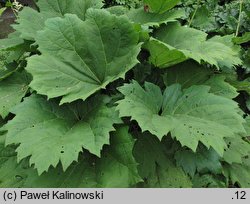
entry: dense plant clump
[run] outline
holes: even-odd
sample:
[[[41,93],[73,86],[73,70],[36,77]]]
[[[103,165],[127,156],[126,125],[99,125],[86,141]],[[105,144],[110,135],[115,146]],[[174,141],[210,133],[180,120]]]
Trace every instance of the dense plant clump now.
[[[12,25],[15,31],[6,38],[0,40],[0,187],[187,187],[250,187],[250,96],[250,2],[246,0],[235,1],[205,0],[186,1],[176,0],[131,0],[127,1],[115,0],[105,2],[101,0],[38,0],[36,9],[26,7],[16,11],[17,21]]]

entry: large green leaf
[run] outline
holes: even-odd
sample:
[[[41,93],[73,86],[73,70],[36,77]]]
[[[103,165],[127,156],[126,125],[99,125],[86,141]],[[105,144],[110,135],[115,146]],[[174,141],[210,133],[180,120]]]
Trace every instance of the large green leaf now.
[[[97,96],[84,103],[82,102],[76,102],[76,103],[59,107],[55,101],[47,101],[41,97],[34,95],[25,99],[24,102],[15,107],[12,112],[17,116],[5,125],[3,129],[8,131],[6,137],[6,144],[20,144],[17,150],[18,161],[26,157],[30,156],[30,164],[34,164],[40,174],[48,169],[51,165],[56,167],[60,160],[64,170],[74,161],[78,159],[79,152],[84,148],[88,150],[95,155],[100,156],[100,152],[104,144],[109,144],[109,132],[114,131],[113,124],[121,122],[118,115],[114,110],[114,108],[108,108],[105,104],[100,96]]]
[[[66,14],[68,13],[75,14],[81,19],[84,20],[85,18],[86,11],[90,8],[101,8],[103,5],[103,1],[101,0],[73,0],[75,1],[69,0],[56,0],[52,1],[48,0],[39,0],[37,4],[41,13],[45,13],[50,15],[51,16],[55,17],[57,16],[62,17]]]
[[[121,77],[124,77],[125,73],[132,68],[138,63],[137,56],[140,51],[140,45],[138,44],[138,33],[134,30],[133,26],[126,17],[119,17],[112,15],[108,12],[103,10],[99,10],[89,9],[85,21],[80,20],[76,15],[66,15],[64,19],[60,18],[55,18],[47,21],[45,30],[39,33],[37,40],[42,55],[31,57],[28,61],[27,69],[33,76],[33,80],[30,86],[41,94],[44,94],[51,98],[63,96],[61,103],[71,102],[78,99],[84,100],[92,94],[101,89],[111,82]]]
[[[145,12],[143,8],[139,8],[137,9],[132,9],[128,12],[126,14],[133,22],[149,26],[158,26],[161,24],[176,21],[176,19],[183,17],[185,14],[184,10],[175,10],[166,12],[162,14],[154,14]]]
[[[175,157],[177,164],[177,165],[182,167],[184,171],[192,177],[194,177],[194,176],[196,172],[197,171],[201,173],[211,173],[218,174],[222,172],[222,166],[220,162],[220,156],[212,149],[207,150],[206,148],[200,148],[198,152],[196,153],[191,152],[193,151],[183,149],[176,152]]]
[[[239,109],[237,103],[229,99],[209,93],[209,86],[193,86],[185,90],[181,90],[181,86],[177,84],[167,87],[163,94],[158,86],[150,83],[145,83],[145,90],[138,83],[134,81],[133,83],[124,85],[125,86],[119,88],[119,91],[126,97],[118,102],[117,110],[119,110],[121,117],[131,117],[132,120],[136,120],[143,131],[148,131],[160,138],[169,133],[179,141],[182,145],[190,148],[195,152],[200,140],[207,148],[213,147],[222,157],[226,144],[223,138],[226,137],[231,137],[235,134],[245,132],[243,125],[244,120],[239,113]]]
[[[18,164],[16,157],[15,149],[11,147],[3,147],[3,145],[0,145],[0,187],[3,188],[19,187],[34,188],[47,188],[72,187],[91,187],[91,184],[85,183],[88,177],[88,173],[94,169],[90,163],[94,160],[87,154],[81,155],[79,162],[74,162],[64,173],[60,164],[55,168],[50,168],[48,173],[46,172],[39,176],[33,168],[29,168],[27,158]]]
[[[124,127],[118,128],[111,138],[111,146],[105,147],[101,158],[96,158],[86,152],[80,155],[78,162],[73,162],[65,172],[60,164],[56,168],[50,167],[48,172],[44,172],[42,175],[38,176],[37,172],[32,168],[29,168],[22,163],[17,165],[14,150],[12,150],[13,158],[6,155],[6,151],[5,149],[4,161],[1,162],[0,168],[1,172],[0,179],[0,187],[14,187],[12,186],[31,188],[57,188],[70,187],[74,188],[85,187],[89,188],[94,187],[131,187],[136,185],[141,179],[137,171],[137,164],[132,154],[132,150],[135,142],[131,135],[128,132],[128,128]],[[0,150],[0,161],[2,154]]]
[[[191,58],[200,63],[204,61],[219,68],[223,68],[225,67],[230,68],[234,66],[243,63],[239,57],[239,47],[235,45],[231,42],[233,36],[223,36],[225,37],[216,36],[208,40],[207,39],[207,34],[201,31],[188,27],[182,26],[178,23],[171,23],[166,26],[162,26],[155,34],[155,38],[153,38],[144,46],[149,50],[151,54],[150,61],[155,65],[161,68],[168,67],[186,60],[186,59]]]
[[[172,8],[177,5],[180,1],[181,0],[143,0],[145,5],[148,6],[149,12],[156,13],[163,13],[168,10]]]
[[[8,115],[11,109],[11,108],[20,103],[22,99],[25,95],[28,89],[29,78],[25,72],[21,73],[17,72],[2,81],[0,81],[0,115],[4,118]]]
[[[84,159],[80,159],[78,163],[74,162],[67,170],[67,171],[63,173],[61,168],[51,169],[48,173],[44,173],[42,176],[38,177],[34,175],[35,177],[29,176],[25,185],[27,187],[93,187],[132,187],[142,180],[141,179],[138,174],[137,169],[137,164],[134,159],[132,154],[132,150],[134,145],[134,140],[128,132],[128,128],[124,127],[118,129],[112,136],[110,141],[111,146],[105,148],[100,159],[95,160],[89,156]]]
[[[17,20],[17,24],[12,26],[20,33],[22,38],[28,40],[34,40],[38,31],[43,30],[45,25],[45,21],[50,18],[57,17],[62,17],[68,13],[75,14],[84,21],[85,15],[88,8],[101,8],[103,5],[101,0],[74,0],[76,1],[68,0],[52,0],[54,1],[46,0],[40,0],[37,4],[38,8],[39,8],[40,12],[28,7],[24,8],[19,14],[19,18]],[[32,15],[32,21],[29,19]]]

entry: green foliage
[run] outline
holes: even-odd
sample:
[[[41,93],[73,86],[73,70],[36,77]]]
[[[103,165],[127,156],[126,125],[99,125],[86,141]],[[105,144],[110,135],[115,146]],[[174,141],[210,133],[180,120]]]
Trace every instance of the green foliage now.
[[[164,187],[191,187],[192,184],[188,176],[184,174],[183,170],[179,167],[175,166],[173,161],[171,161],[171,155],[169,155],[166,146],[162,143],[154,136],[150,134],[144,134],[140,136],[135,144],[134,151],[135,159],[139,164],[138,169],[141,176],[146,181],[143,187],[152,187],[150,188],[157,187],[157,188]]]
[[[250,6],[248,1],[170,0],[131,0],[127,1],[117,0],[73,0],[38,0],[36,9],[26,7],[17,13],[17,19],[13,26],[15,32],[9,34],[8,38],[0,40],[0,187],[48,187],[53,188],[126,187],[164,188],[215,187],[250,187],[250,140],[250,89],[249,10]]]
[[[3,128],[9,131],[6,136],[6,144],[21,144],[17,149],[18,156],[17,154],[18,161],[30,155],[30,163],[34,164],[40,174],[45,171],[47,171],[50,165],[56,167],[60,160],[65,171],[71,163],[78,159],[78,154],[85,148],[95,155],[99,156],[103,145],[109,143],[109,132],[114,131],[113,124],[121,122],[113,108],[108,108],[103,104],[101,96],[84,103],[78,102],[75,104],[59,107],[56,102],[46,103],[46,100],[37,96],[31,96],[26,99],[12,111],[17,116]],[[43,151],[43,148],[50,149],[49,151]]]
[[[48,1],[40,0],[37,4],[40,10],[40,13],[30,8],[25,8],[21,11],[17,20],[18,25],[12,25],[16,30],[20,32],[21,38],[28,40],[34,40],[36,36],[36,33],[44,28],[46,20],[51,18],[58,17],[63,17],[66,13],[76,14],[80,19],[84,20],[86,12],[88,8],[102,8],[102,0],[81,0],[77,1],[67,0],[60,0]],[[30,21],[30,16],[32,16],[32,21]]]
[[[188,150],[181,150],[176,152],[175,157],[177,164],[178,165],[182,167],[186,173],[190,175],[192,177],[195,175],[196,171],[200,173],[204,173],[209,172],[216,174],[222,172],[222,166],[220,162],[220,158],[218,154],[212,149],[207,150],[206,148],[201,148],[196,152],[198,153],[193,153],[192,151]]]
[[[215,66],[218,68],[223,67],[231,68],[235,65],[241,65],[241,60],[239,57],[239,48],[231,42],[232,40],[232,36],[223,36],[225,37],[216,36],[208,40],[207,40],[207,34],[201,31],[195,29],[182,26],[177,23],[173,23],[163,27],[155,32],[155,38],[152,38],[148,45],[145,46],[151,53],[150,60],[154,65],[159,67],[164,68],[174,65],[191,58],[200,63],[203,61]]]
[[[225,146],[224,137],[232,137],[236,134],[243,133],[245,132],[243,125],[244,120],[241,117],[237,112],[238,108],[236,103],[226,98],[209,93],[209,87],[201,85],[197,86],[192,86],[188,89],[182,90],[180,84],[174,84],[165,89],[163,95],[159,87],[150,83],[145,82],[145,90],[136,82],[125,85],[118,90],[126,97],[122,100],[118,102],[117,110],[118,109],[121,117],[131,117],[131,119],[137,121],[143,132],[148,131],[155,135],[160,139],[170,132],[172,137],[177,139],[183,146],[187,146],[195,152],[199,142],[203,143],[208,148],[212,147],[221,155],[223,154]],[[128,111],[134,109],[133,113]]]
[[[32,75],[34,79],[31,84],[32,88],[38,91],[38,93],[46,95],[51,98],[63,96],[61,103],[71,102],[78,99],[85,99],[97,91],[116,79],[124,76],[126,72],[138,63],[137,56],[140,50],[140,45],[137,45],[138,41],[138,33],[135,32],[131,23],[125,17],[118,17],[111,15],[106,11],[89,9],[85,21],[80,20],[76,15],[65,15],[65,19],[55,18],[47,21],[44,31],[39,33],[36,39],[42,55],[31,57],[28,64],[27,69]],[[57,76],[57,79],[51,78],[52,75]],[[106,28],[111,28],[111,31]],[[56,42],[53,44],[50,42]]]
[[[187,18],[190,22],[193,27],[200,29],[207,32],[216,32],[224,35],[227,34],[235,34],[237,29],[239,33],[243,33],[250,30],[250,3],[248,0],[236,1],[237,0],[230,1],[226,1],[226,3],[222,3],[225,1],[217,0],[199,0],[201,1],[193,0],[182,0],[181,6],[185,9]],[[197,2],[201,2],[198,5]]]

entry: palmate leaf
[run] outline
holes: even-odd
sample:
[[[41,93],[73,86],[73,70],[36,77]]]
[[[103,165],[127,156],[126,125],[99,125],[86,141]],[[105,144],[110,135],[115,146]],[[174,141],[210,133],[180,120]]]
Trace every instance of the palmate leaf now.
[[[9,113],[11,108],[20,103],[22,99],[25,95],[28,90],[29,78],[27,74],[28,73],[22,72],[23,73],[16,72],[7,78],[1,81],[0,82],[0,114],[4,119]]]
[[[150,60],[154,65],[163,68],[179,63],[191,58],[200,63],[204,61],[219,68],[230,68],[236,65],[243,64],[239,56],[239,47],[235,45],[231,42],[233,36],[222,36],[224,37],[216,36],[208,40],[207,39],[207,34],[201,31],[195,29],[182,26],[178,23],[171,23],[166,26],[162,26],[155,34],[155,38],[153,38],[144,46],[151,52]]]
[[[160,14],[165,12],[165,11],[169,10],[175,6],[181,1],[179,0],[143,0],[144,4],[149,7],[149,12],[156,13],[160,13]]]
[[[94,160],[92,156],[86,152],[82,153],[84,154],[80,154],[78,162],[74,161],[65,172],[60,164],[55,168],[50,168],[48,172],[44,172],[42,175],[38,175],[36,171],[31,168],[25,171],[29,173],[21,187],[30,188],[82,188],[87,187],[89,188],[97,186],[97,180],[93,176],[93,172],[95,171],[95,167],[93,164]]]
[[[116,123],[120,123],[118,115],[114,110],[114,108],[108,108],[103,101],[101,95],[91,99],[87,102],[76,102],[75,104],[67,105],[59,107],[55,101],[47,101],[43,98],[39,96],[34,95],[25,99],[24,102],[15,107],[12,111],[16,116],[13,120],[10,121],[1,129],[9,131],[6,134],[6,144],[20,144],[17,150],[18,161],[26,157],[30,156],[30,164],[34,164],[40,174],[45,171],[47,171],[50,166],[56,167],[60,160],[65,171],[70,164],[78,159],[79,152],[84,148],[88,150],[95,155],[100,156],[100,152],[104,144],[109,144],[109,132],[114,131],[113,124]]]
[[[120,112],[120,117],[131,117],[132,120],[136,120],[143,131],[148,131],[155,135],[160,139],[169,133],[179,141],[183,146],[187,146],[195,152],[200,140],[207,148],[211,147],[222,156],[226,145],[223,137],[232,137],[237,133],[244,133],[245,131],[243,126],[244,120],[239,113],[239,109],[236,103],[229,99],[209,93],[209,86],[193,86],[185,90],[181,90],[181,86],[177,84],[167,87],[163,94],[163,96],[159,87],[150,83],[145,83],[145,90],[135,81],[133,83],[124,85],[125,86],[119,88],[119,91],[126,97],[118,102],[117,110]]]
[[[50,168],[48,173],[46,172],[39,176],[37,173],[37,171],[30,167],[29,167],[27,159],[26,159],[19,163],[17,163],[15,149],[11,147],[3,147],[3,145],[0,145],[0,187],[3,188],[13,187],[20,188],[26,187],[27,188],[46,188],[73,187],[84,187],[86,178],[88,177],[88,173],[94,169],[90,163],[92,160],[88,154],[81,155],[79,162],[74,162],[64,173],[60,164],[55,168]],[[90,184],[85,185],[90,187]]]
[[[20,33],[21,38],[28,40],[35,40],[36,35],[38,31],[43,30],[45,25],[45,21],[50,18],[57,17],[63,17],[66,13],[76,14],[80,19],[84,20],[86,12],[88,8],[101,8],[103,5],[101,0],[73,0],[75,1],[69,0],[52,0],[54,1],[46,0],[39,0],[37,4],[38,8],[39,8],[40,12],[28,7],[26,7],[19,13],[19,17],[16,24],[12,26]],[[32,21],[29,19],[32,15]]]
[[[42,188],[63,188],[96,187],[131,187],[136,185],[141,179],[137,171],[137,164],[132,155],[132,150],[135,142],[132,136],[128,132],[128,127],[121,127],[112,135],[110,145],[104,148],[101,158],[97,158],[85,151],[81,154],[80,154],[78,162],[73,162],[65,172],[60,164],[55,168],[50,167],[49,172],[44,172],[42,175],[38,176],[37,172],[32,168],[28,168],[27,164],[25,165],[25,161],[21,162],[21,164],[17,164],[14,150],[12,150],[12,155],[7,157],[5,152],[4,162],[2,161],[0,165],[0,169],[1,173],[0,178],[0,187],[11,187]],[[1,149],[0,151],[0,161],[1,159]]]
[[[42,55],[31,57],[28,61],[27,69],[33,76],[33,82],[29,85],[39,93],[46,95],[51,98],[62,96],[61,104],[80,99],[84,100],[92,94],[101,89],[111,82],[121,77],[124,77],[125,73],[132,68],[138,63],[137,56],[140,51],[140,44],[138,44],[138,33],[134,30],[133,26],[126,17],[119,17],[112,15],[108,12],[103,10],[99,10],[89,9],[84,22],[75,15],[66,15],[64,19],[60,18],[51,19],[47,21],[45,30],[39,33],[37,40]]]
[[[159,139],[149,133],[143,133],[138,139],[135,144],[134,149],[134,156],[136,160],[139,164],[138,169],[140,175],[145,181],[144,187],[156,188],[163,187],[167,188],[178,187],[191,187],[192,185],[188,177],[181,168],[175,166],[167,153],[165,145],[159,141]]]

